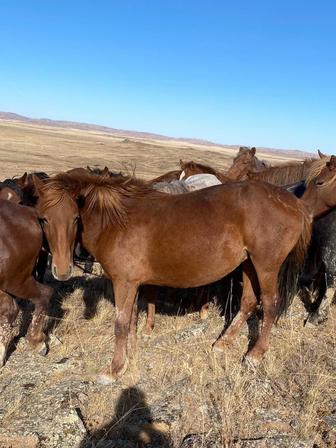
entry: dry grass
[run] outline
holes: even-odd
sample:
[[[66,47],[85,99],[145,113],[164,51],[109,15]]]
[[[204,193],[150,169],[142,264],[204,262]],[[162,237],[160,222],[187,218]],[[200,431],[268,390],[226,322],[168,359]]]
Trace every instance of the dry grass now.
[[[332,413],[336,391],[335,356],[336,338],[335,334],[336,314],[334,309],[328,321],[318,328],[303,326],[305,312],[298,300],[293,306],[289,315],[281,320],[272,333],[271,348],[263,363],[256,371],[250,370],[240,363],[248,343],[246,329],[236,343],[226,354],[219,355],[212,352],[211,345],[224,326],[218,308],[213,306],[204,328],[197,313],[182,315],[167,315],[158,313],[155,330],[149,341],[143,334],[146,313],[141,313],[139,319],[139,347],[136,359],[132,361],[127,372],[117,386],[91,391],[88,404],[83,411],[87,427],[93,434],[102,427],[107,427],[111,434],[132,427],[132,412],[126,405],[120,421],[115,417],[121,413],[116,407],[120,406],[119,398],[130,388],[136,387],[144,393],[147,409],[155,408],[159,402],[166,402],[174,416],[170,423],[166,418],[164,428],[177,447],[185,434],[201,433],[207,439],[215,440],[219,446],[230,446],[238,441],[282,434],[294,439],[314,441],[316,447],[331,446],[336,442],[335,435],[328,433],[323,417]],[[66,297],[63,304],[66,314],[53,333],[63,342],[50,353],[51,360],[66,357],[77,357],[83,377],[90,380],[109,362],[113,352],[114,338],[113,334],[114,306],[103,298],[98,305],[96,316],[89,320],[82,319],[86,309],[82,298],[83,290],[77,289],[74,293]],[[95,286],[91,284],[92,294],[105,295],[98,292],[102,285]],[[203,330],[193,335],[188,333],[188,329],[198,327]],[[172,395],[168,390],[181,381],[180,385]],[[179,338],[184,330],[187,336]]]
[[[336,332],[336,314],[333,310],[328,321],[317,328],[303,327],[304,312],[300,302],[295,302],[289,313],[272,331],[271,348],[259,369],[253,372],[242,365],[241,359],[248,345],[247,330],[242,333],[232,348],[222,355],[214,354],[210,347],[224,326],[216,306],[211,307],[209,317],[205,324],[201,323],[197,313],[190,314],[166,313],[164,308],[159,309],[154,332],[149,340],[143,334],[145,315],[142,310],[139,317],[139,346],[136,358],[132,360],[125,376],[112,387],[92,387],[86,404],[81,410],[87,428],[92,435],[93,446],[100,446],[97,439],[123,431],[145,443],[154,440],[158,435],[178,446],[185,435],[197,433],[203,435],[199,447],[208,440],[214,440],[214,446],[237,446],[245,440],[281,434],[293,439],[310,440],[316,447],[335,446],[335,434],[328,430],[323,417],[330,414],[335,406]],[[44,128],[0,122],[0,149],[2,157],[0,176],[6,177],[30,170],[56,171],[76,166],[97,165],[120,169],[126,164],[136,166],[138,175],[151,177],[176,168],[179,158],[196,160],[225,168],[233,157],[233,152],[172,142],[141,141],[88,132]],[[112,293],[105,281],[87,277],[77,279],[65,285],[57,284],[57,297],[62,301],[63,317],[54,321],[52,344],[48,358],[51,363],[67,357],[76,364],[76,372],[85,380],[90,380],[110,361],[114,344],[114,305],[108,298]],[[9,423],[19,417],[19,400],[6,418]],[[152,414],[154,424],[138,426],[136,422]],[[84,301],[89,305],[98,300],[96,312],[91,318]],[[67,373],[62,370],[55,372],[49,381],[59,381]]]
[[[172,140],[166,141],[161,141],[130,138],[125,138],[104,133],[28,125],[9,121],[0,120],[0,151],[1,155],[0,178],[18,175],[26,171],[37,171],[56,172],[74,167],[90,165],[107,166],[114,170],[135,169],[138,176],[150,178],[171,170],[179,168],[178,163],[179,159],[190,160],[206,163],[211,163],[216,167],[224,169],[228,167],[233,159],[234,153],[233,149],[224,149],[219,147],[191,144]],[[257,153],[260,158],[273,162],[282,162],[286,160],[280,155]]]

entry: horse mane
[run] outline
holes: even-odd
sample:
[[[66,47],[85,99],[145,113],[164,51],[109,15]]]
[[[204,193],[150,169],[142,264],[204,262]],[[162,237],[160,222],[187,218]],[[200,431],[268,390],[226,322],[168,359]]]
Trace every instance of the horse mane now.
[[[257,172],[249,172],[248,175],[249,179],[259,180],[279,186],[283,186],[298,182],[306,179],[311,167],[313,163],[320,160],[312,159],[305,159],[304,161],[296,162],[290,162],[283,164],[265,168],[263,171]],[[325,167],[325,160],[324,165]]]
[[[305,181],[306,185],[308,185],[318,177],[324,168],[328,165],[329,160],[328,158],[324,158],[322,159],[318,159],[313,162],[307,174]],[[325,185],[323,186],[328,186],[336,180],[336,173],[335,176],[331,178],[323,184]]]
[[[61,173],[46,181],[42,187],[42,197],[39,205],[41,212],[62,202],[66,196],[79,203],[79,207],[83,203],[83,211],[89,213],[95,213],[100,215],[103,228],[110,224],[119,226],[125,228],[127,224],[127,208],[125,202],[127,198],[143,196],[154,192],[147,182],[134,177],[118,178],[109,177],[109,174],[99,176],[88,173],[75,172],[77,173]]]

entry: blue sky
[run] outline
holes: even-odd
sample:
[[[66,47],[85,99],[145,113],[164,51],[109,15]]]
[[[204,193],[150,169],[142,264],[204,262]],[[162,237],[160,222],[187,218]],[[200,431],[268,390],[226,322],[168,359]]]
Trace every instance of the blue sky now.
[[[82,1],[64,0],[0,0],[0,109],[30,116],[91,122],[125,129],[155,132],[173,136],[205,138],[222,143],[291,148],[336,152],[335,136],[336,120],[336,2],[320,0],[293,1],[163,0]]]

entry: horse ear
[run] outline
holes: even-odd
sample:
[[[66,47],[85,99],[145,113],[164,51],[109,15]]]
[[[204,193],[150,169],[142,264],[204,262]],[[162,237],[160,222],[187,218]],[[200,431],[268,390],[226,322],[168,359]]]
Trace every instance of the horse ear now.
[[[257,148],[253,147],[250,149],[250,153],[254,156],[256,153],[256,149]]]
[[[321,160],[322,159],[323,159],[327,157],[327,155],[326,155],[319,150],[318,149],[318,154]]]
[[[330,160],[328,164],[329,169],[334,170],[336,167],[336,156],[332,155],[330,158]]]
[[[243,151],[244,148],[243,147],[239,147],[238,153],[239,151],[239,153]]]
[[[24,187],[27,183],[28,179],[27,180],[28,175],[26,171],[21,177],[16,180],[17,184],[20,188]]]
[[[107,166],[105,166],[101,173],[101,176],[108,176],[109,174],[109,170]]]
[[[35,190],[36,195],[38,196],[42,196],[43,192],[44,183],[39,177],[34,174],[32,174],[32,180]]]
[[[180,159],[179,162],[181,168],[183,169],[185,165],[185,161],[184,163],[182,159]]]
[[[89,173],[92,173],[92,171],[91,167],[87,165],[87,167],[86,168]]]

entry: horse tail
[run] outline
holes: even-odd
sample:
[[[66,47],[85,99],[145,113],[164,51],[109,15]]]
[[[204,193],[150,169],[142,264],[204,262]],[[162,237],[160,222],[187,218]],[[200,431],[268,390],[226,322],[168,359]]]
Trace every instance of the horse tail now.
[[[278,293],[279,295],[278,318],[287,311],[299,289],[299,276],[302,271],[307,251],[310,243],[312,230],[312,224],[310,216],[305,212],[303,210],[303,225],[301,234],[295,246],[289,254],[281,267],[278,278]]]

